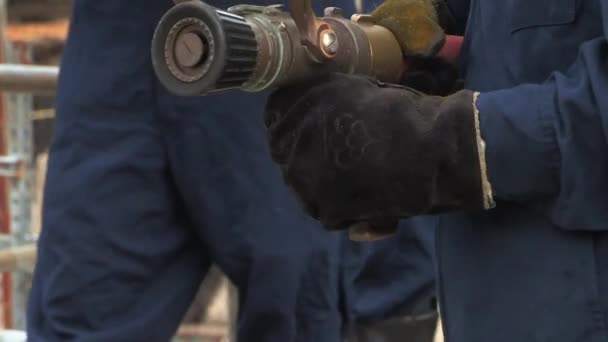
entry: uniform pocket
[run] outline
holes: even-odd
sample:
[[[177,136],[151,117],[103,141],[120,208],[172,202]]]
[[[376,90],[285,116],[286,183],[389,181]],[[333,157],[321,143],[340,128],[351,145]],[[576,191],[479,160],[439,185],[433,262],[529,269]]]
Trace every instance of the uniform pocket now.
[[[570,24],[574,22],[576,18],[577,6],[577,0],[513,0],[510,12],[512,16],[509,23],[511,33],[526,29]]]

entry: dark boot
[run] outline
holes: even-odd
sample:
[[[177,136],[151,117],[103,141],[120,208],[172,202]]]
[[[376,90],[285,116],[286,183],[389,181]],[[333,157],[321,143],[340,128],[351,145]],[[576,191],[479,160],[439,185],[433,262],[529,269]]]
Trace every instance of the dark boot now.
[[[364,321],[352,322],[347,331],[345,342],[433,342],[439,318],[436,300],[433,296],[419,301],[408,315],[398,316],[383,320],[375,321]]]
[[[348,331],[346,342],[433,342],[437,324],[438,316],[437,312],[431,311],[426,313],[417,315],[396,317],[388,320],[370,323],[355,323]]]

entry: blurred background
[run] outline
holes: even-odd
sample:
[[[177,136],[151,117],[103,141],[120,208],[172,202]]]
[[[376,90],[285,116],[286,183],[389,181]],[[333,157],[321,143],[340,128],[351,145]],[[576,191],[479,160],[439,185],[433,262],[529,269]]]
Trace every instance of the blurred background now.
[[[25,330],[25,308],[36,253],[35,244],[40,228],[40,213],[47,155],[52,133],[54,113],[54,88],[57,72],[57,68],[68,30],[71,0],[0,0],[0,119],[0,242],[0,341],[24,341],[24,335],[18,331]],[[214,342],[227,341],[230,334],[230,323],[235,311],[234,290],[229,282],[217,269],[213,269],[201,287],[198,295],[173,341],[195,341]]]

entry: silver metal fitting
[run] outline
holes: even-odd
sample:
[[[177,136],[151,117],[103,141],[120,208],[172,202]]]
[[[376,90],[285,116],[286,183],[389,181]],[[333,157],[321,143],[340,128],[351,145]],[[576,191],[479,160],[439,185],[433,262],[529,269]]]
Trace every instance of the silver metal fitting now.
[[[9,155],[5,156],[0,156],[0,177],[14,177],[18,178],[23,176],[25,172],[25,160],[23,157],[15,155]]]
[[[332,30],[325,30],[321,32],[321,46],[325,53],[329,55],[334,55],[338,52],[339,46],[339,42],[336,33]]]

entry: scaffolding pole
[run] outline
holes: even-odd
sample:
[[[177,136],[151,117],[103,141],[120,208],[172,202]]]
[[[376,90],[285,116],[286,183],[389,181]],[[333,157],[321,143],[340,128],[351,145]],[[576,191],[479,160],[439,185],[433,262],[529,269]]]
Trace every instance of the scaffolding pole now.
[[[59,68],[54,66],[43,66],[12,64],[0,64],[0,90],[7,92],[19,92],[28,93],[36,95],[54,95],[56,91]]]
[[[0,250],[0,272],[27,271],[32,269],[36,259],[37,252],[35,243],[21,246],[5,248]]]

